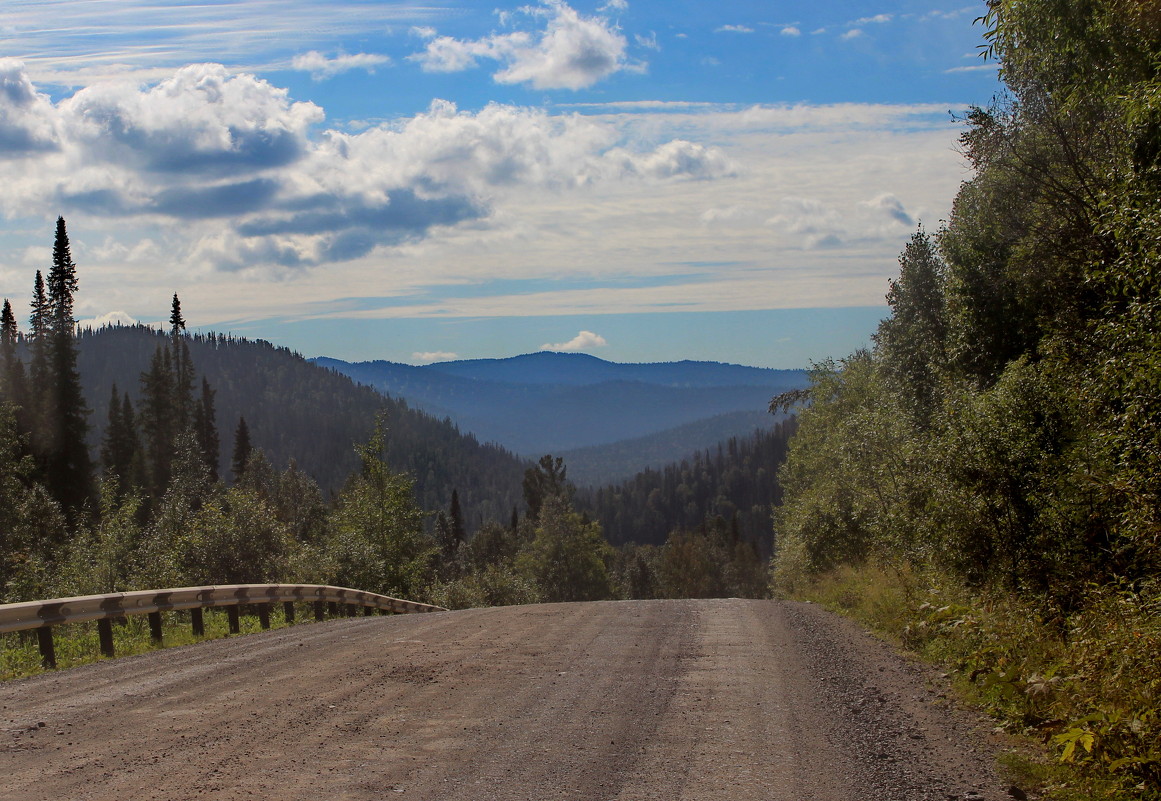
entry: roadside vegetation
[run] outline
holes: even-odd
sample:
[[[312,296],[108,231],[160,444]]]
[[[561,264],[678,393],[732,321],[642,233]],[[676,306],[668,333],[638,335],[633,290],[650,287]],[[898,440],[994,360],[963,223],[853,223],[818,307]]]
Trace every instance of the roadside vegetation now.
[[[961,187],[949,219],[937,231],[918,230],[904,250],[888,296],[892,316],[880,325],[872,349],[816,366],[810,391],[777,398],[775,405],[798,407],[800,426],[780,476],[785,502],[776,512],[773,586],[778,593],[823,599],[872,621],[903,643],[953,668],[1010,731],[1039,736],[1080,779],[1042,778],[1057,798],[1160,798],[1161,792],[1161,362],[1161,10],[1152,3],[994,0],[983,18],[988,58],[997,60],[1007,89],[988,107],[968,111],[959,144],[975,175]]]

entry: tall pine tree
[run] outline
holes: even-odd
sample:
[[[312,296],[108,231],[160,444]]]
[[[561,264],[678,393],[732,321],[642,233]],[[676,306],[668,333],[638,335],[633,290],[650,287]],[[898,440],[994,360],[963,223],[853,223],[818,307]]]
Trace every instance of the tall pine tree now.
[[[50,310],[42,273],[38,270],[35,275],[28,336],[30,359],[27,421],[29,425],[33,449],[42,454],[47,448],[46,438],[47,434],[45,399],[48,394],[48,354]]]
[[[6,401],[17,407],[23,407],[26,403],[25,373],[23,364],[17,352],[17,346],[20,336],[16,320],[9,301],[5,298],[0,316],[0,372],[0,400]]]
[[[88,410],[83,397],[77,363],[76,325],[73,300],[78,284],[64,219],[58,216],[53,252],[53,264],[45,284],[47,303],[47,362],[48,374],[45,386],[46,394],[42,401],[46,416],[46,451],[44,458],[46,484],[51,493],[68,509],[79,509],[92,495],[92,465],[86,442]]]
[[[170,323],[171,346],[173,367],[173,394],[172,399],[173,427],[176,434],[192,426],[196,427],[195,421],[194,382],[195,372],[185,335],[186,325],[178,295],[174,293],[172,301]]]

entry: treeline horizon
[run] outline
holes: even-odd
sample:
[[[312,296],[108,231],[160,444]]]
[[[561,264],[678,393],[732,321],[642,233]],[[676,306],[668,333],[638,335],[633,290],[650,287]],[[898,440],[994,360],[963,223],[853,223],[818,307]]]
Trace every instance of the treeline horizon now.
[[[562,460],[548,455],[532,466],[495,445],[481,444],[455,427],[262,340],[187,331],[179,297],[173,296],[168,332],[137,324],[78,330],[71,306],[79,286],[63,219],[58,219],[53,267],[47,280],[36,273],[29,330],[21,331],[10,301],[4,300],[0,365],[0,600],[10,601],[183,585],[285,581],[338,584],[454,606],[542,601],[764,594],[767,544],[756,521],[768,515],[774,473],[785,447],[781,426],[774,451],[750,440],[726,442],[715,458],[694,456],[695,473],[665,484],[666,491],[694,487],[695,502],[657,504],[657,492],[623,491],[602,513],[619,512],[613,548],[601,524],[579,509]],[[646,538],[627,538],[624,528],[648,499],[652,502]],[[757,485],[740,474],[754,467]]]

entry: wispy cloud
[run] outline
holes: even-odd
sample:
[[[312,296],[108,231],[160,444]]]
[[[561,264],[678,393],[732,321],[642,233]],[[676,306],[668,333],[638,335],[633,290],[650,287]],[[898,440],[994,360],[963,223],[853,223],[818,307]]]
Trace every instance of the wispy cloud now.
[[[847,31],[840,36],[840,39],[844,41],[850,41],[864,36],[864,32],[860,29],[854,28]]]
[[[271,2],[142,3],[137,0],[105,0],[79,3],[74,0],[5,0],[0,33],[0,52],[24,60],[29,74],[36,82],[78,87],[124,76],[136,81],[157,81],[181,66],[197,62],[216,62],[258,69],[291,67],[292,53],[319,49],[320,43],[329,41],[336,49],[342,42],[391,25],[424,26],[438,18],[440,11],[436,6],[407,3],[371,3],[343,0],[325,3],[295,1]]]
[[[890,14],[882,13],[876,15],[858,18],[848,23],[851,27],[856,27],[868,24],[884,24],[890,22],[894,16]]]
[[[582,330],[572,339],[566,342],[554,344],[548,343],[541,345],[542,350],[558,352],[578,352],[606,346],[609,344],[604,337],[590,331]]]
[[[648,36],[637,34],[634,37],[637,44],[642,47],[660,52],[661,48],[655,32],[651,32]]]
[[[318,51],[309,51],[294,58],[292,62],[293,69],[310,73],[314,81],[323,80],[358,68],[373,74],[376,67],[391,64],[391,59],[385,55],[361,53],[355,54],[339,54],[330,58]]]
[[[942,71],[946,74],[965,73],[995,71],[999,67],[998,63],[993,61],[988,63],[955,67]]]
[[[797,37],[801,36],[801,30],[795,26],[786,26],[780,29],[780,35],[791,37]]]
[[[533,20],[545,20],[545,28],[532,31],[522,30],[470,40],[439,36],[429,40],[425,50],[407,57],[429,72],[458,72],[476,67],[481,59],[500,62],[504,67],[492,75],[495,82],[507,84],[528,84],[537,89],[582,89],[631,66],[626,59],[627,40],[606,17],[583,17],[561,0],[542,0],[542,6],[521,8],[523,14]]]
[[[754,29],[745,25],[739,24],[729,24],[718,27],[714,32],[717,33],[721,33],[725,32],[730,33],[753,33]]]

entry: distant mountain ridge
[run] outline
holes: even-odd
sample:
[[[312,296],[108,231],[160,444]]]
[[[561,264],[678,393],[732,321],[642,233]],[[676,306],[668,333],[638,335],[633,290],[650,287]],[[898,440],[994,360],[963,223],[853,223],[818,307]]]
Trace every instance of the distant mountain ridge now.
[[[609,362],[589,355],[542,352],[501,359],[483,359],[443,362],[421,367],[384,361],[353,363],[321,357],[312,361],[391,396],[400,398],[432,415],[446,417],[482,442],[494,442],[525,457],[605,446],[695,424],[710,418],[721,418],[713,434],[717,441],[754,432],[755,413],[764,413],[772,395],[809,384],[804,370],[778,370],[702,361],[635,364]],[[617,474],[655,464],[660,452],[651,448],[639,465],[618,455]],[[589,478],[610,476],[599,464],[588,464],[583,471]],[[674,459],[692,450],[677,443],[663,452]],[[695,448],[706,446],[704,430]]]
[[[585,385],[614,381],[637,382],[675,387],[768,386],[781,386],[789,374],[803,374],[802,370],[780,370],[752,367],[719,362],[686,360],[673,362],[635,363],[610,362],[588,354],[541,351],[507,358],[464,360],[433,363],[416,369],[443,373],[464,378],[507,383]]]

